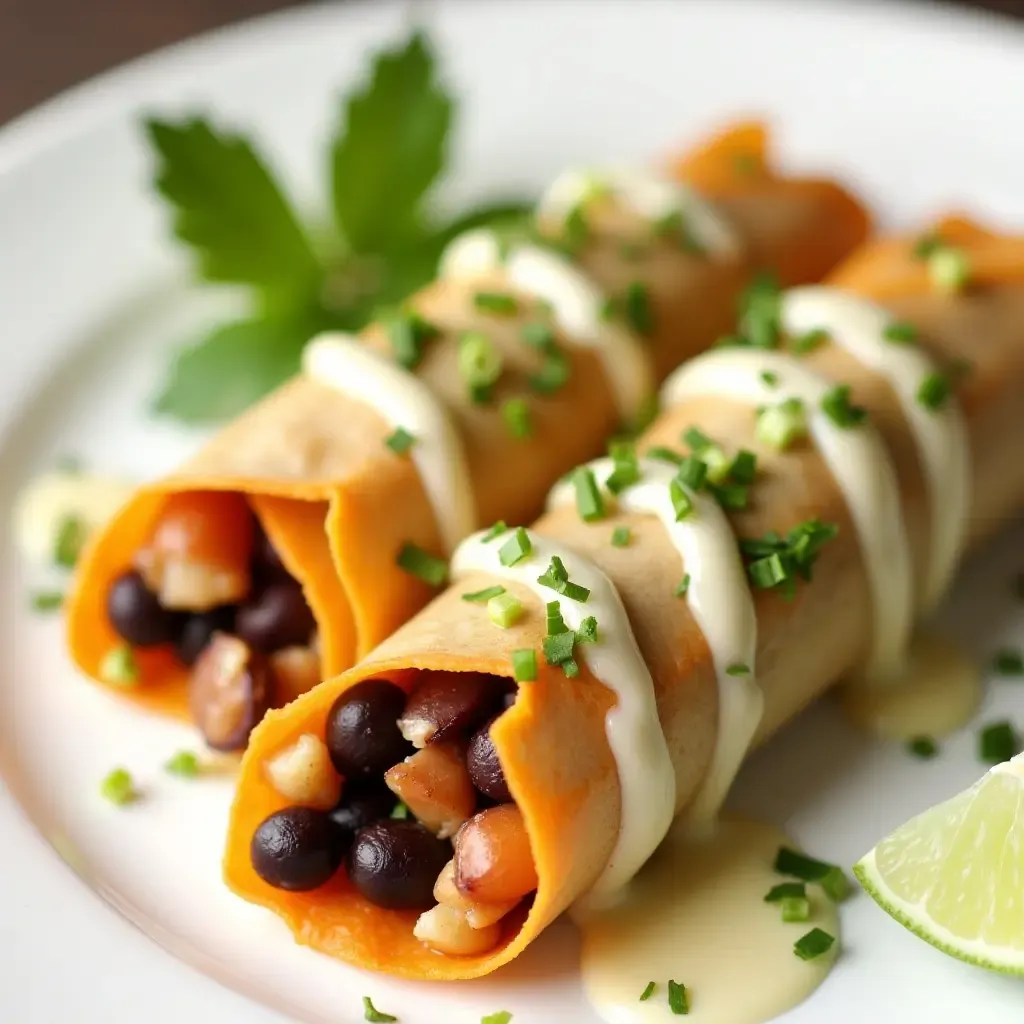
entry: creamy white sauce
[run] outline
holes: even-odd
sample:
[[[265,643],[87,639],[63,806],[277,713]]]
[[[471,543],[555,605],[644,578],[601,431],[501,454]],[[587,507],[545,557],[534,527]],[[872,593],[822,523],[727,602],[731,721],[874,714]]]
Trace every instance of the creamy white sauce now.
[[[70,517],[79,520],[89,535],[106,524],[133,493],[135,485],[123,479],[80,472],[50,472],[33,480],[19,493],[13,512],[13,525],[16,544],[28,560],[38,564],[53,564],[59,533]]]
[[[660,520],[680,558],[691,583],[684,597],[709,646],[716,674],[718,693],[718,727],[712,762],[686,817],[701,832],[713,826],[719,810],[761,720],[764,700],[755,678],[757,625],[753,601],[730,523],[715,501],[706,495],[689,491],[695,511],[677,523],[668,486],[676,474],[675,466],[649,459],[640,459],[641,481],[610,497],[624,510],[655,515]],[[548,500],[549,509],[574,504],[575,494],[572,483],[562,482],[553,489]],[[589,464],[599,483],[604,484],[615,466],[611,459],[599,459]],[[747,675],[728,674],[729,667],[746,664],[750,671]]]
[[[543,219],[564,220],[573,210],[598,194],[610,193],[614,200],[637,215],[654,223],[679,212],[698,244],[711,255],[729,258],[738,255],[742,247],[740,237],[711,203],[682,183],[650,170],[629,168],[610,168],[593,172],[570,170],[558,176],[541,198],[538,208],[538,218]]]
[[[551,305],[555,321],[572,344],[594,349],[602,361],[606,378],[615,398],[620,415],[626,422],[634,419],[654,391],[655,381],[649,348],[642,339],[619,323],[605,320],[600,315],[605,296],[588,277],[557,253],[530,244],[512,245],[503,261],[498,238],[491,230],[477,229],[456,238],[442,255],[439,272],[441,277],[468,279],[503,274],[513,288],[543,300]]]
[[[584,902],[589,908],[614,901],[659,844],[671,825],[675,808],[675,773],[658,716],[652,678],[643,660],[619,594],[607,576],[588,558],[531,531],[532,554],[510,567],[500,564],[498,552],[504,539],[483,542],[484,532],[468,537],[454,552],[450,570],[453,581],[476,571],[518,582],[531,590],[544,603],[558,599],[566,626],[576,631],[585,617],[594,615],[598,624],[598,642],[577,645],[576,655],[585,661],[591,673],[616,695],[616,704],[606,713],[606,735],[618,769],[621,797],[621,813],[617,841],[608,862]],[[562,559],[572,581],[591,590],[586,603],[575,602],[536,582],[555,555]]]
[[[714,395],[755,405],[775,404],[794,396],[803,402],[811,436],[842,492],[854,522],[865,563],[873,604],[873,641],[866,668],[868,678],[880,680],[897,677],[904,658],[912,621],[912,571],[895,471],[882,439],[869,422],[852,429],[838,428],[820,408],[820,402],[833,384],[784,353],[743,348],[714,350],[684,365],[668,379],[662,393],[663,405],[670,407],[695,398]],[[777,375],[777,386],[771,387],[760,377],[766,370]]]
[[[794,846],[774,825],[726,820],[707,842],[695,842],[680,822],[634,881],[622,903],[583,920],[582,977],[586,995],[600,1017],[611,1024],[688,1021],[694,1024],[762,1024],[803,1001],[825,978],[839,948],[839,917],[836,906],[814,884],[807,887],[812,919],[805,923],[783,923],[779,903],[764,903],[766,892],[786,879],[774,873],[773,864],[779,845]],[[816,926],[837,938],[831,950],[818,959],[804,962],[793,953],[794,942]],[[684,1018],[672,1014],[667,1001],[667,982],[670,978],[686,986],[690,1013]],[[638,1000],[651,980],[658,986],[647,1001]]]
[[[409,451],[433,510],[446,550],[451,551],[476,525],[475,503],[466,458],[461,439],[447,412],[428,387],[413,374],[366,347],[355,337],[340,333],[320,335],[308,343],[303,353],[302,368],[308,376],[372,408],[392,427],[403,427],[417,439]]]
[[[963,417],[956,401],[951,398],[941,410],[929,411],[915,397],[921,381],[938,367],[926,352],[912,344],[894,343],[885,339],[883,331],[895,321],[884,309],[861,297],[832,288],[819,286],[792,289],[784,294],[781,310],[782,327],[790,334],[800,334],[820,327],[827,331],[834,342],[888,381],[910,426],[921,458],[930,500],[931,550],[925,564],[920,603],[922,613],[934,609],[953,576],[962,548],[968,512],[970,476],[968,441]]]

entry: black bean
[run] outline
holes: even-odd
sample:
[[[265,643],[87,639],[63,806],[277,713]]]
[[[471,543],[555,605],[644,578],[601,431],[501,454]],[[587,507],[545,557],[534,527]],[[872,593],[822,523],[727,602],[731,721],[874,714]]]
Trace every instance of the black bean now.
[[[315,620],[307,604],[300,585],[294,580],[269,583],[240,605],[236,613],[235,632],[252,647],[264,653],[272,653],[287,647],[307,644],[315,627]]]
[[[356,889],[369,901],[382,908],[416,910],[427,909],[434,904],[433,890],[438,874],[452,856],[451,843],[438,839],[418,823],[406,820],[383,820],[365,827],[358,832],[348,853],[347,864],[348,875]]]
[[[290,807],[274,813],[264,820],[253,835],[250,847],[250,855],[253,868],[262,879],[275,888],[291,891],[305,891],[317,888],[329,881],[341,864],[351,840],[342,830],[337,828],[326,813],[306,807]]]
[[[185,619],[175,646],[177,657],[185,666],[192,667],[202,652],[210,643],[215,632],[230,633],[234,631],[235,610],[234,606],[223,606],[206,612],[188,615]]]
[[[506,803],[512,800],[495,747],[490,735],[490,729],[494,719],[477,731],[471,739],[467,753],[467,766],[470,777],[475,787],[486,796],[500,803]]]
[[[504,681],[495,676],[474,672],[440,672],[428,671],[423,673],[410,694],[399,724],[403,734],[419,745],[455,739],[465,739],[496,711],[502,701]]]
[[[396,796],[387,786],[381,776],[356,776],[345,781],[342,797],[337,806],[329,812],[333,821],[352,836],[362,828],[372,823],[389,817],[397,802]]]
[[[397,724],[405,703],[405,692],[394,684],[384,680],[371,679],[359,683],[342,693],[331,707],[326,720],[326,742],[334,765],[343,776],[379,775],[412,753],[414,748],[402,737]]]
[[[119,636],[134,647],[147,647],[172,642],[176,639],[182,621],[180,615],[162,607],[156,595],[149,590],[138,572],[128,571],[115,579],[108,590],[107,599],[107,612],[110,623]]]

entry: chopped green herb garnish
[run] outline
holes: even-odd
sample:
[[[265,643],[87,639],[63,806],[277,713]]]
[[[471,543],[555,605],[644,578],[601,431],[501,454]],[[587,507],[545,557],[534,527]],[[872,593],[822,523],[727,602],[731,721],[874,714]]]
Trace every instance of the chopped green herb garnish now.
[[[569,255],[576,254],[586,243],[589,237],[589,227],[586,220],[583,203],[579,203],[568,212],[563,224],[563,232],[562,241]]]
[[[483,403],[490,400],[492,388],[502,373],[503,361],[501,355],[487,335],[479,331],[464,331],[459,338],[458,365],[460,375],[468,386],[472,400],[477,403]]]
[[[794,945],[794,954],[802,960],[808,961],[816,958],[831,950],[836,938],[819,928],[814,928],[799,939]]]
[[[485,1016],[481,1018],[480,1024],[508,1024],[514,1018],[511,1012],[502,1010]]]
[[[399,1020],[396,1016],[378,1011],[374,1006],[369,996],[364,996],[362,1000],[364,1007],[364,1019],[373,1024],[390,1024]]]
[[[993,668],[998,674],[1006,676],[1017,676],[1024,675],[1024,656],[1020,650],[1005,648],[996,652],[992,662]]]
[[[393,820],[406,820],[409,818],[410,812],[408,807],[403,801],[398,801],[390,813],[390,818]]]
[[[761,538],[740,540],[741,553],[751,560],[748,564],[748,573],[754,586],[763,589],[782,586],[786,595],[791,597],[795,590],[795,577],[799,576],[805,580],[811,580],[813,564],[824,544],[835,537],[838,531],[836,525],[823,523],[818,520],[809,520],[794,527],[784,539],[772,531]]]
[[[778,385],[779,381],[778,375],[772,371],[766,371],[768,370],[760,372],[759,376],[761,380],[766,386],[774,388]]]
[[[573,476],[577,511],[582,520],[589,522],[593,522],[604,518],[606,514],[605,504],[597,484],[593,471],[587,467],[583,466],[574,471]]]
[[[982,761],[988,764],[999,764],[1009,760],[1020,751],[1020,739],[1013,725],[1008,721],[1002,721],[986,726],[979,735],[979,755]]]
[[[461,595],[461,600],[472,603],[485,603],[494,598],[506,592],[506,588],[500,585],[496,585],[478,591],[465,593]]]
[[[680,463],[676,478],[690,490],[697,491],[703,487],[707,474],[707,464],[697,456],[691,455],[685,457]]]
[[[568,630],[564,632],[546,636],[543,641],[543,650],[545,659],[549,665],[559,666],[572,658],[577,636],[574,631]]]
[[[448,575],[448,563],[445,559],[432,555],[413,543],[405,543],[402,548],[397,559],[397,565],[407,573],[434,587],[440,587],[446,582]]]
[[[729,511],[738,511],[746,508],[749,500],[749,494],[748,485],[736,483],[715,484],[710,482],[708,489],[722,509]]]
[[[787,581],[791,574],[782,553],[776,552],[768,556],[756,560],[748,564],[748,573],[754,586],[759,589],[770,589]]]
[[[527,399],[520,397],[515,397],[504,402],[501,408],[501,415],[506,429],[510,436],[516,439],[528,439],[532,434],[532,422]]]
[[[112,770],[103,780],[100,787],[100,795],[117,806],[124,806],[134,801],[139,795],[131,775],[124,767],[119,767]]]
[[[531,682],[537,679],[537,667],[536,654],[533,649],[516,649],[511,652],[511,660],[514,678],[516,682]]]
[[[780,317],[781,309],[781,290],[775,276],[766,272],[757,273],[740,298],[740,314],[739,329],[742,336],[754,347],[769,349],[776,348],[781,334]]]
[[[950,246],[942,246],[931,252],[927,259],[929,277],[934,288],[940,291],[952,293],[961,291],[968,283],[971,270],[969,256],[961,249]]]
[[[828,338],[828,331],[822,328],[816,328],[791,338],[789,342],[789,348],[796,355],[805,355],[821,346]]]
[[[88,537],[88,529],[84,521],[73,515],[69,515],[62,520],[58,528],[53,555],[55,564],[61,568],[70,569],[74,568]]]
[[[810,901],[805,897],[787,897],[780,901],[782,921],[786,923],[800,923],[810,921]]]
[[[683,596],[688,592],[691,581],[691,575],[687,572],[676,587],[674,591],[674,596]]]
[[[440,330],[415,312],[409,312],[392,318],[386,322],[385,329],[392,348],[393,355],[397,363],[407,369],[415,369],[422,359],[426,344],[440,335]]]
[[[598,624],[595,616],[587,616],[581,622],[579,627],[576,631],[576,637],[577,643],[596,643],[598,639]]]
[[[520,334],[523,341],[527,344],[542,351],[551,351],[555,346],[556,340],[554,330],[547,324],[540,321],[533,321],[523,325]]]
[[[757,458],[756,454],[742,448],[736,455],[728,467],[728,476],[733,482],[750,485],[756,477],[757,465]]]
[[[938,755],[939,749],[937,742],[932,738],[928,736],[919,736],[908,741],[907,746],[908,752],[914,756],[923,759],[931,759]]]
[[[683,455],[665,446],[655,446],[650,448],[645,452],[645,456],[649,458],[670,463],[678,466],[684,459]]]
[[[915,241],[911,254],[913,259],[920,261],[925,261],[936,251],[944,246],[944,243],[939,235],[933,231],[922,236]]]
[[[775,902],[780,902],[785,899],[794,898],[802,898],[806,897],[806,885],[802,882],[785,882],[776,885],[771,888],[764,898],[764,902],[770,903]]]
[[[397,427],[385,440],[385,444],[391,451],[397,455],[404,455],[411,449],[416,442],[416,437],[402,427]]]
[[[509,530],[507,524],[502,520],[497,520],[492,526],[481,538],[483,543],[489,543]]]
[[[611,545],[617,547],[626,547],[630,544],[632,537],[632,532],[630,528],[626,526],[618,526],[613,529],[611,537]]]
[[[139,680],[139,672],[132,648],[125,643],[109,650],[102,660],[99,667],[99,675],[103,681],[115,686],[128,687],[135,685]]]
[[[849,894],[849,883],[841,868],[815,859],[785,847],[780,847],[773,867],[777,873],[796,877],[806,882],[814,882],[820,884],[828,896],[836,902],[842,901]]]
[[[579,674],[579,667],[574,658],[570,658],[560,664],[565,676],[569,678],[576,678]]]
[[[552,351],[547,354],[539,371],[528,378],[529,385],[533,390],[543,394],[553,394],[562,388],[568,380],[570,375],[570,366],[567,358],[561,351]]]
[[[559,593],[584,604],[589,597],[590,591],[585,588],[571,582],[566,569],[561,559],[557,556],[553,556],[546,571],[537,580],[541,585],[555,590]]]
[[[851,388],[849,385],[837,384],[830,389],[821,400],[821,408],[835,425],[844,429],[850,429],[860,425],[866,420],[867,416],[866,410],[850,403]]]
[[[165,770],[170,774],[185,778],[196,778],[200,772],[200,764],[197,756],[193,751],[182,750],[173,755],[164,765]]]
[[[684,520],[692,513],[694,508],[692,500],[685,488],[678,478],[673,478],[669,485],[670,497],[675,514],[675,518],[677,522]]]
[[[688,999],[685,986],[670,979],[668,982],[668,1002],[671,1012],[675,1015],[687,1015],[689,1011]]]
[[[681,436],[683,441],[694,453],[701,454],[707,448],[712,445],[712,440],[697,427],[690,427],[685,430]]]
[[[532,553],[532,542],[526,529],[522,527],[517,527],[510,538],[499,548],[499,559],[501,564],[507,567],[511,567]]]
[[[639,1001],[647,1001],[656,990],[656,983],[652,980],[647,984],[639,998]]]
[[[519,309],[519,303],[513,295],[507,293],[490,291],[477,291],[472,298],[475,309],[498,316],[515,316]]]
[[[898,344],[907,344],[912,343],[917,339],[918,333],[915,325],[908,322],[894,322],[887,325],[883,331],[883,338],[891,342]]]
[[[634,331],[643,336],[648,336],[654,331],[654,315],[649,293],[647,286],[639,281],[633,281],[628,285],[623,302],[625,319]]]
[[[939,411],[947,402],[951,393],[950,380],[945,374],[934,372],[927,375],[921,382],[916,393],[916,399],[918,403],[933,412]]]
[[[800,399],[792,397],[778,404],[766,406],[758,413],[755,430],[758,440],[779,450],[784,450],[807,433],[807,425],[803,404]]]
[[[730,676],[742,676],[749,675],[751,671],[750,666],[744,663],[735,663],[728,666],[725,673]]]
[[[58,610],[63,606],[64,596],[60,591],[41,591],[32,595],[31,600],[31,607],[34,612],[48,612]]]
[[[561,613],[560,602],[556,600],[547,603],[546,608],[546,628],[547,635],[553,635],[566,632],[568,628]]]
[[[635,448],[630,442],[613,442],[609,447],[609,453],[613,463],[613,469],[605,482],[605,486],[612,494],[618,494],[628,487],[638,482],[641,476],[640,469]]]

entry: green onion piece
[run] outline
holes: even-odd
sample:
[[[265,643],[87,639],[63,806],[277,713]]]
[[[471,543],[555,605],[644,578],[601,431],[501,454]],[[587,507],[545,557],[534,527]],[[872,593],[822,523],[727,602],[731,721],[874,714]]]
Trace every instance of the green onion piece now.
[[[938,755],[939,751],[938,745],[934,739],[928,736],[919,736],[908,741],[907,746],[908,752],[914,756],[923,759],[931,759]]]
[[[685,444],[696,454],[701,454],[707,448],[712,445],[712,440],[697,427],[691,427],[684,431],[681,437]]]
[[[624,311],[626,321],[635,332],[643,336],[650,336],[654,329],[654,314],[647,286],[639,281],[633,281],[628,285],[624,298]]]
[[[708,468],[706,462],[694,455],[685,457],[680,463],[676,477],[680,482],[693,491],[699,491],[704,484]]]
[[[532,551],[532,543],[526,529],[522,527],[517,527],[510,538],[499,548],[499,559],[502,566],[510,567],[516,564],[524,558],[530,555]]]
[[[694,234],[682,211],[675,210],[654,222],[654,232],[657,237],[676,242],[686,252],[696,255],[704,255],[706,251],[704,246]]]
[[[916,401],[930,411],[935,412],[940,410],[947,402],[951,393],[950,380],[943,374],[936,371],[927,375],[921,382],[916,393]]]
[[[596,617],[592,616],[587,616],[581,622],[579,627],[576,632],[576,643],[596,643],[598,639],[598,626]]]
[[[694,506],[691,498],[678,478],[673,478],[669,483],[670,497],[677,522],[681,521],[688,517],[693,511]]]
[[[55,564],[61,568],[70,569],[74,568],[88,537],[88,529],[84,521],[72,514],[64,518],[59,525],[55,542],[53,557]]]
[[[912,343],[917,339],[918,333],[915,325],[908,322],[892,322],[885,327],[882,333],[884,339],[896,344],[908,344]]]
[[[754,347],[772,349],[777,348],[781,332],[780,320],[781,306],[781,289],[775,276],[765,271],[756,275],[741,297],[740,302],[740,332]]]
[[[647,984],[639,998],[639,1001],[647,1001],[656,990],[656,983],[652,980]]]
[[[543,584],[551,587],[557,590],[560,585],[568,581],[569,577],[568,572],[562,560],[559,556],[552,556],[545,576],[553,582]]]
[[[589,599],[590,593],[589,589],[570,581],[565,583],[561,586],[560,593],[571,600],[581,603],[585,603]]]
[[[197,756],[193,751],[182,750],[173,755],[164,765],[165,772],[183,778],[196,778],[200,772],[200,764]]]
[[[981,760],[988,764],[999,764],[1009,760],[1020,751],[1020,739],[1013,725],[1008,721],[1002,721],[986,726],[979,735],[979,755]]]
[[[843,429],[850,429],[860,425],[867,419],[867,410],[852,404],[850,400],[851,390],[849,385],[838,384],[831,388],[821,400],[821,408],[834,424]]]
[[[610,296],[603,299],[598,310],[598,317],[604,322],[609,322],[615,319],[619,314],[619,300]]]
[[[579,674],[579,667],[574,658],[570,658],[560,664],[565,676],[569,678],[576,678]]]
[[[579,203],[568,212],[563,224],[563,242],[569,254],[575,254],[585,245],[589,237],[589,227],[586,220],[583,203]]]
[[[833,936],[818,928],[814,928],[799,939],[794,945],[794,954],[802,960],[810,961],[822,955],[830,950],[836,940]]]
[[[713,443],[702,449],[700,456],[707,466],[707,479],[713,484],[721,484],[728,478],[732,462],[722,447]]]
[[[613,462],[613,469],[605,482],[605,486],[612,494],[617,494],[640,480],[641,474],[636,452],[634,445],[628,442],[613,442],[609,447],[609,453]]]
[[[747,557],[754,558],[766,557],[772,553],[785,549],[786,543],[776,531],[769,531],[759,538],[742,538],[738,541],[741,552]]]
[[[790,339],[789,346],[793,354],[801,356],[810,353],[822,345],[828,338],[828,331],[822,328],[815,328],[794,337]]]
[[[766,386],[774,388],[778,385],[779,381],[778,375],[772,371],[763,371],[758,375],[762,381]]]
[[[771,888],[764,898],[764,902],[768,903],[779,902],[785,899],[794,898],[802,898],[806,897],[806,885],[802,882],[786,882],[775,885]]]
[[[575,490],[577,512],[582,519],[587,522],[593,522],[604,518],[606,514],[605,505],[597,484],[593,471],[584,466],[577,469],[572,476]]]
[[[131,647],[126,644],[122,644],[109,650],[102,660],[99,667],[100,679],[109,684],[122,687],[130,687],[139,682],[139,670]]]
[[[570,630],[557,634],[546,636],[543,641],[543,652],[548,665],[560,665],[572,658],[576,637],[575,632]]]
[[[782,921],[786,923],[802,923],[810,920],[810,901],[805,897],[789,897],[781,900],[781,913]]]
[[[678,597],[683,596],[688,592],[691,581],[691,575],[686,573],[674,590],[674,595]]]
[[[460,375],[469,388],[472,400],[477,403],[489,402],[492,387],[501,375],[503,363],[501,355],[487,335],[479,331],[465,331],[459,336],[458,367]]]
[[[477,291],[473,297],[474,307],[478,310],[498,316],[515,316],[519,309],[519,304],[516,298],[508,293],[489,291]]]
[[[440,587],[445,583],[448,577],[448,563],[445,559],[432,555],[413,543],[406,542],[403,546],[397,558],[397,565],[407,573],[434,587]]]
[[[378,1011],[374,1006],[369,996],[364,996],[362,999],[364,1007],[364,1019],[373,1024],[390,1024],[399,1020],[396,1016]]]
[[[485,603],[497,596],[506,593],[506,588],[500,585],[495,585],[479,591],[466,593],[460,595],[463,601],[474,603]]]
[[[480,1024],[508,1024],[514,1018],[511,1012],[502,1010],[482,1017]]]
[[[723,510],[738,511],[747,507],[749,496],[749,491],[747,485],[736,483],[727,483],[723,484],[709,484],[708,489]]]
[[[58,591],[41,591],[32,595],[31,600],[31,607],[33,611],[43,613],[58,610],[62,607],[64,600],[64,595]]]
[[[546,606],[546,615],[547,635],[554,635],[567,631],[567,627],[562,616],[560,608],[560,601],[556,601],[548,602]]]
[[[386,325],[386,330],[396,362],[407,369],[414,369],[422,359],[426,344],[440,335],[441,331],[414,311],[390,319]]]
[[[399,801],[392,810],[389,817],[393,820],[408,820],[410,812],[408,807],[403,801]]]
[[[520,440],[529,438],[532,434],[532,421],[529,407],[526,399],[521,397],[515,397],[504,402],[501,408],[501,415],[506,429],[510,436]]]
[[[775,871],[780,874],[793,876],[807,882],[817,882],[834,902],[841,902],[849,894],[849,882],[841,868],[835,865],[820,861],[788,848],[780,846],[774,866]]]
[[[516,649],[511,652],[511,660],[513,672],[513,677],[516,682],[531,682],[537,679],[537,667],[536,654],[533,649]]]
[[[402,427],[398,427],[385,440],[385,444],[391,451],[397,455],[404,455],[411,449],[416,442],[416,437]]]
[[[757,469],[757,454],[741,448],[728,467],[728,477],[736,483],[749,485],[755,480]]]
[[[505,629],[509,628],[521,618],[525,610],[521,601],[513,595],[506,592],[488,599],[487,610],[490,620],[500,628]]]
[[[775,552],[770,555],[748,563],[748,574],[753,585],[759,589],[770,589],[783,583],[791,577],[791,571],[787,561],[780,552]]]
[[[645,456],[649,458],[670,463],[678,466],[683,461],[684,456],[670,448],[663,446],[655,446],[650,448],[645,452]]]
[[[553,349],[556,343],[555,333],[548,324],[538,321],[533,321],[523,325],[520,334],[521,339],[527,344],[542,351],[549,351]]]
[[[100,795],[116,805],[123,806],[135,801],[139,795],[131,775],[124,767],[119,767],[112,770],[103,780],[100,787]]]
[[[687,1015],[689,1011],[688,1001],[685,986],[670,979],[668,982],[668,1002],[671,1012],[675,1015]]]
[[[489,543],[509,530],[507,524],[502,520],[497,520],[492,526],[481,538],[483,543]]]
[[[928,274],[933,287],[938,291],[953,293],[961,291],[969,281],[971,269],[969,257],[962,249],[943,245],[932,252],[927,258]]]
[[[555,351],[547,354],[539,372],[530,376],[528,380],[529,385],[533,390],[543,394],[553,394],[562,388],[568,380],[570,375],[570,366],[567,358],[561,351]]]
[[[612,546],[619,547],[626,547],[630,544],[632,537],[632,532],[630,528],[626,526],[618,526],[613,529],[611,539]]]
[[[779,450],[786,450],[794,441],[807,434],[807,426],[803,404],[799,399],[794,397],[775,405],[768,406],[761,410],[757,418],[755,432],[758,440]]]
[[[993,668],[998,674],[1006,676],[1017,676],[1024,675],[1024,657],[1020,650],[1006,648],[997,651],[993,658]]]
[[[803,521],[787,533],[786,544],[789,556],[798,573],[807,581],[811,580],[813,564],[825,543],[835,538],[838,533],[838,526],[833,523],[824,523],[816,519]]]
[[[916,240],[912,249],[912,258],[919,261],[925,261],[936,251],[944,246],[944,244],[940,236],[933,231],[922,236]]]
[[[742,676],[749,675],[751,671],[750,666],[744,663],[734,663],[727,667],[726,674],[730,676]]]

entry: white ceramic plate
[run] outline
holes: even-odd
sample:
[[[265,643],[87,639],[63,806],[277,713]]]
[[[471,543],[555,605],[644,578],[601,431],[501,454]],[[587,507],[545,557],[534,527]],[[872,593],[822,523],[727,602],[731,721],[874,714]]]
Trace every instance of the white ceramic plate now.
[[[276,918],[232,898],[219,884],[219,861],[230,780],[174,781],[159,770],[168,754],[193,742],[188,730],[130,712],[75,676],[63,652],[59,623],[27,613],[28,576],[9,543],[8,506],[19,485],[71,450],[94,466],[146,477],[171,467],[199,438],[145,418],[144,409],[172,346],[233,301],[187,288],[182,255],[167,242],[163,212],[150,194],[136,117],[142,109],[204,107],[258,130],[290,184],[316,206],[319,146],[333,118],[332,96],[360,70],[367,48],[401,31],[405,11],[387,4],[347,4],[275,16],[168,51],[86,85],[0,132],[0,765],[0,1018],[21,1024],[56,1021],[167,1024],[191,1020],[267,1024],[287,1018],[336,1024],[360,1020],[363,993],[406,1023],[478,1021],[482,1014],[508,1008],[521,1022],[590,1021],[579,990],[575,936],[563,923],[495,979],[456,986],[417,986],[361,974],[294,945]],[[1012,26],[938,10],[861,3],[634,2],[453,3],[425,9],[464,101],[451,193],[467,199],[504,186],[540,187],[558,169],[583,161],[643,160],[740,111],[765,111],[778,122],[787,161],[848,174],[890,217],[919,218],[955,202],[1009,219],[1024,212],[1018,100],[1024,93],[1024,41]],[[784,824],[813,852],[848,865],[895,823],[971,782],[981,772],[968,729],[929,764],[856,736],[827,705],[816,708],[761,753],[739,781],[734,806]],[[1019,987],[960,965],[912,939],[860,896],[844,907],[845,943],[841,963],[817,995],[786,1018],[791,1024],[1011,1019],[1020,1009]],[[1022,611],[1011,599],[1007,578],[1024,565],[1024,530],[995,544],[964,572],[946,617],[954,631],[983,659],[998,642],[1021,641]],[[97,782],[115,762],[127,764],[146,787],[146,800],[124,812],[98,800]],[[1022,704],[1013,682],[992,682],[984,716],[1011,714]]]

